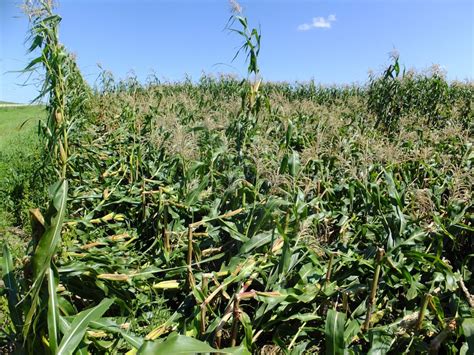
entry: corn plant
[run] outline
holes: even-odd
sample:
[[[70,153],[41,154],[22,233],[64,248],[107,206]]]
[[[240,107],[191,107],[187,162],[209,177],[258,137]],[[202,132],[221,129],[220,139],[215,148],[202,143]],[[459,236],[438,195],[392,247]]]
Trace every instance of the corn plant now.
[[[404,74],[401,71],[398,54],[392,54],[393,63],[388,66],[380,78],[371,75],[368,92],[368,108],[376,115],[377,119],[375,125],[376,128],[381,126],[388,131],[399,130],[399,123],[402,112],[402,108],[404,104],[404,94],[401,88]]]
[[[242,81],[241,86],[241,111],[234,125],[230,127],[229,135],[234,135],[233,130],[236,130],[236,143],[239,156],[242,154],[242,150],[251,140],[258,122],[258,116],[265,98],[260,91],[262,80],[260,76],[260,69],[258,63],[258,59],[261,47],[261,30],[256,28],[251,28],[248,23],[248,19],[242,15],[242,9],[236,1],[231,2],[233,14],[230,18],[226,27],[229,31],[237,34],[242,38],[243,42],[241,46],[235,54],[233,60],[237,58],[241,52],[245,53],[248,62],[247,73],[248,75],[247,80]],[[237,28],[231,27],[236,24],[240,26]]]
[[[39,51],[41,54],[30,62],[23,72],[35,71],[39,66],[44,71],[45,79],[37,99],[47,98],[49,102],[47,106],[48,114],[46,122],[42,122],[41,132],[46,141],[46,156],[51,161],[51,165],[57,172],[60,177],[65,178],[67,174],[68,161],[70,157],[70,143],[68,137],[71,131],[77,123],[78,118],[85,113],[84,109],[88,99],[88,90],[72,55],[67,52],[64,46],[59,41],[58,31],[61,17],[53,12],[53,3],[49,0],[40,0],[36,1],[26,1],[25,12],[29,15],[31,27],[29,40],[31,44],[28,50],[33,53]]]
[[[59,42],[58,29],[61,18],[53,12],[53,4],[49,1],[27,2],[25,9],[30,18],[31,27],[29,52],[41,51],[40,56],[32,60],[24,71],[36,70],[39,65],[45,72],[45,80],[38,98],[47,97],[49,101],[47,106],[48,116],[42,127],[42,137],[46,140],[45,154],[51,167],[58,172],[60,180],[51,186],[51,202],[44,218],[38,210],[31,214],[34,219],[32,252],[25,270],[25,274],[32,274],[22,282],[24,293],[21,295],[12,270],[12,264],[7,246],[4,247],[5,262],[4,267],[8,281],[9,307],[13,316],[14,332],[14,339],[22,349],[30,353],[41,349],[45,352],[62,354],[74,351],[81,341],[89,322],[100,317],[112,303],[110,299],[89,310],[85,310],[77,315],[72,323],[61,317],[59,302],[61,298],[57,296],[57,291],[59,279],[56,267],[53,261],[61,240],[61,233],[65,217],[68,186],[67,171],[70,150],[69,145],[69,135],[79,115],[84,114],[84,102],[89,92],[85,84],[74,60]],[[68,302],[63,299],[63,305]]]

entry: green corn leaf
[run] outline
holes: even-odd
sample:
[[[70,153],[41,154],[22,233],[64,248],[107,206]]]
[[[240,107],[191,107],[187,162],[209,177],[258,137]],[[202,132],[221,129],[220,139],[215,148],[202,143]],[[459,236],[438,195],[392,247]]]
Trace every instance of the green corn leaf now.
[[[462,329],[467,341],[469,351],[467,352],[470,353],[474,353],[474,318],[464,318],[462,322]]]
[[[14,276],[13,260],[8,246],[5,242],[3,248],[3,254],[2,277],[4,284],[6,288],[8,303],[10,317],[12,321],[17,332],[20,332],[21,327],[22,323],[22,316],[20,308],[17,305],[20,298],[18,293],[18,289],[17,282]]]
[[[345,350],[344,333],[344,329],[346,317],[345,314],[336,311],[332,309],[328,310],[325,327],[326,343],[326,354],[336,355],[343,354]]]
[[[216,353],[238,355],[246,355],[251,353],[242,346],[224,349],[215,349],[208,344],[199,340],[186,336],[174,333],[169,336],[163,341],[146,341],[138,351],[138,355],[170,354],[183,355],[191,355],[199,353]]]
[[[400,70],[400,66],[398,60],[396,60],[394,66],[394,70],[396,74],[397,78],[399,76]]]
[[[51,264],[52,259],[60,240],[63,221],[65,216],[68,184],[65,179],[53,185],[53,197],[50,208],[56,211],[51,220],[50,224],[39,241],[32,259],[34,278],[33,286],[30,291],[32,295],[32,299],[30,308],[26,317],[23,329],[23,335],[27,338],[29,329],[39,304],[39,294],[46,273]]]
[[[43,56],[36,58],[31,61],[24,70],[26,72],[33,69],[34,68],[40,63],[43,61]]]
[[[344,335],[346,344],[350,344],[351,343],[353,338],[360,332],[361,324],[359,321],[355,320],[349,320],[348,323],[347,327],[346,327]]]
[[[245,336],[243,342],[245,344],[247,348],[250,348],[252,344],[253,333],[252,326],[252,322],[248,314],[244,312],[242,312],[239,319],[243,327]]]
[[[222,229],[227,232],[229,233],[230,237],[241,242],[245,242],[249,240],[246,236],[238,231],[237,227],[234,222],[226,221],[222,220],[221,222],[223,225]]]
[[[211,353],[215,351],[215,349],[206,343],[190,337],[182,335],[177,334],[173,334],[169,336],[165,340],[161,342],[155,341],[154,342],[148,341],[145,342],[138,352],[139,355],[158,354],[193,354],[202,352],[203,353]]]
[[[31,44],[29,48],[28,47],[28,52],[33,52],[37,47],[41,46],[43,41],[42,42],[42,37],[38,35],[37,35],[32,39],[30,40]]]
[[[280,174],[284,174],[286,172],[288,168],[289,155],[290,154],[286,153],[283,158],[280,164],[280,168],[279,172]]]
[[[290,146],[293,133],[294,129],[294,125],[292,121],[290,119],[288,122],[288,126],[286,134],[286,147],[289,148]]]
[[[49,294],[48,303],[47,320],[48,326],[48,330],[50,351],[54,354],[57,350],[59,331],[58,333],[59,321],[59,306],[57,294],[56,290],[57,288],[57,277],[52,267],[50,267],[47,272],[48,286],[48,296]]]
[[[70,330],[71,325],[66,317],[59,315],[59,328],[62,334],[67,334],[71,331]]]
[[[445,317],[444,311],[440,300],[439,297],[433,295],[430,301],[433,307],[440,322],[443,322]]]
[[[121,328],[115,321],[108,319],[99,319],[90,323],[90,327],[94,329],[102,330],[114,333],[120,334],[127,343],[134,348],[139,349],[143,344],[143,339],[137,336],[132,333],[128,332]]]
[[[278,267],[278,273],[280,274],[280,278],[283,279],[288,273],[290,266],[292,254],[291,256],[290,243],[288,236],[282,234],[282,237],[284,241],[282,252],[279,262]]]
[[[368,355],[381,355],[385,354],[389,351],[394,340],[394,337],[388,334],[382,330],[372,330],[370,333],[370,340],[371,346]]]
[[[401,236],[404,232],[407,224],[406,219],[402,211],[403,207],[403,199],[401,195],[397,189],[392,173],[385,171],[385,178],[386,178],[389,195],[395,203],[391,205],[395,213],[399,220],[399,226],[398,235]]]
[[[186,195],[185,203],[187,206],[191,206],[198,201],[199,197],[199,194],[205,189],[208,184],[208,182],[209,178],[207,176],[203,178],[198,187],[197,187],[190,192],[189,192],[187,196]]]
[[[464,342],[460,349],[459,354],[462,355],[468,355],[468,349],[469,351],[468,344],[465,342]]]
[[[248,241],[241,246],[240,250],[240,254],[245,254],[264,245],[270,243],[273,237],[273,233],[269,232],[264,232],[258,234],[254,236]]]
[[[68,183],[64,180],[55,185],[53,195],[52,204],[57,213],[52,217],[50,226],[46,230],[39,242],[33,257],[33,268],[35,276],[35,283],[42,280],[59,243],[63,219],[64,221],[66,207]]]
[[[228,348],[220,349],[213,352],[219,353],[233,355],[249,355],[252,353],[246,349],[243,345],[240,345],[240,346]]]
[[[112,299],[103,299],[100,304],[95,307],[88,309],[77,314],[70,326],[69,331],[65,335],[60,343],[59,348],[57,354],[60,355],[72,354],[80,343],[83,338],[86,331],[90,322],[97,320],[103,315],[114,302]]]
[[[293,177],[295,177],[299,171],[300,169],[300,161],[298,152],[292,150],[292,152],[289,156],[288,160],[288,164],[289,174]]]

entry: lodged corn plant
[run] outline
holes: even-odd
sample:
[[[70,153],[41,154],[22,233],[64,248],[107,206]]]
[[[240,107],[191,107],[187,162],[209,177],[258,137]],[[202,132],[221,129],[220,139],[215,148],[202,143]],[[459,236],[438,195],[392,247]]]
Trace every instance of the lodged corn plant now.
[[[199,82],[163,83],[152,77],[143,85],[133,77],[118,81],[105,71],[95,88],[89,88],[57,37],[59,20],[47,2],[40,2],[40,11],[32,14],[32,28],[51,28],[52,37],[41,44],[48,88],[50,124],[45,153],[61,179],[51,187],[51,205],[42,214],[32,213],[33,231],[30,262],[13,261],[7,246],[3,248],[2,273],[10,320],[4,330],[7,347],[13,351],[31,353],[121,353],[136,354],[211,353],[237,354],[370,353],[470,353],[474,349],[473,208],[472,83],[436,84],[437,78],[414,75],[403,101],[389,104],[388,112],[377,100],[395,100],[407,78],[399,81],[396,67],[380,86],[356,87],[321,87],[314,84],[261,83],[257,64],[260,47],[260,31],[250,28],[243,14],[235,12],[229,25],[244,39],[243,51],[249,55],[248,78],[242,81],[229,77],[202,77]],[[413,98],[430,96],[441,92],[436,107],[426,102],[426,108]],[[433,113],[447,116],[446,122],[433,123]],[[52,73],[69,72],[73,75],[51,78]],[[60,62],[52,47],[65,54]],[[57,111],[63,114],[60,125],[55,119]],[[63,149],[67,159],[59,157]]]

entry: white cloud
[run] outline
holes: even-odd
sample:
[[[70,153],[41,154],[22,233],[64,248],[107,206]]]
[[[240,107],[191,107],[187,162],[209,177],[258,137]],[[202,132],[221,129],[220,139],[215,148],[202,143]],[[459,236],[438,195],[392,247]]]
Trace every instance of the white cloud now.
[[[313,21],[312,26],[316,28],[330,28],[331,26],[331,22],[322,17],[316,17],[318,18],[313,18]]]
[[[336,22],[336,17],[333,13],[326,18],[322,17],[317,17],[313,18],[311,23],[306,23],[299,25],[297,29],[300,31],[306,31],[310,30],[314,28],[327,28],[327,29],[331,28],[332,22]]]

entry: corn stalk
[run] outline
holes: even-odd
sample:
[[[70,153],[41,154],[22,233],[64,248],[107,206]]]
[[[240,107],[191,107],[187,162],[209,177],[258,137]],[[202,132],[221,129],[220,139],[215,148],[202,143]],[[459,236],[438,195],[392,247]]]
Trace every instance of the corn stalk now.
[[[30,20],[30,31],[29,40],[31,44],[27,51],[31,53],[41,53],[27,65],[23,72],[29,72],[37,70],[44,72],[45,78],[39,94],[34,101],[44,99],[48,100],[47,110],[48,114],[46,122],[42,122],[42,135],[46,142],[45,156],[49,159],[53,168],[62,179],[66,178],[71,151],[69,136],[77,118],[84,113],[89,97],[90,91],[78,68],[73,55],[67,52],[63,44],[59,43],[59,25],[61,21],[61,17],[53,12],[54,5],[52,0],[32,0],[26,2],[24,9]]]

